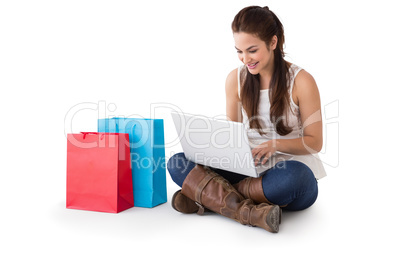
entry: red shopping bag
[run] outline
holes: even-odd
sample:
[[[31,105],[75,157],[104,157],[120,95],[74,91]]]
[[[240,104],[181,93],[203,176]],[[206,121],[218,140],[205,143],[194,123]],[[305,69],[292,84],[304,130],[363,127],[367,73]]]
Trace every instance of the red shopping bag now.
[[[80,134],[67,134],[67,184],[66,207],[72,209],[78,209],[105,212],[117,213],[134,206],[132,178],[130,163],[130,157],[129,138],[128,134],[110,133],[83,132]]]

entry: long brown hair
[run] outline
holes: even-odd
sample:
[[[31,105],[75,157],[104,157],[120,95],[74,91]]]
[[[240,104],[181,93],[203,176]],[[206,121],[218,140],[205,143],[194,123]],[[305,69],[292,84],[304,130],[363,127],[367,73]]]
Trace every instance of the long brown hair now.
[[[281,135],[286,135],[291,132],[291,128],[285,123],[289,106],[288,80],[289,74],[289,67],[287,63],[284,59],[285,54],[283,50],[284,38],[284,33],[283,26],[276,15],[267,7],[251,6],[243,9],[236,15],[232,23],[232,29],[233,33],[243,32],[255,35],[265,42],[268,48],[273,36],[276,35],[278,40],[277,45],[274,51],[274,70],[269,87],[270,89],[269,94],[271,107],[270,108],[270,121],[274,124],[276,132]],[[240,75],[245,78],[241,84],[241,101],[249,119],[250,127],[257,129],[260,134],[263,134],[262,127],[258,115],[258,110],[260,95],[260,74],[254,75],[249,72],[247,68],[242,68],[245,73]]]

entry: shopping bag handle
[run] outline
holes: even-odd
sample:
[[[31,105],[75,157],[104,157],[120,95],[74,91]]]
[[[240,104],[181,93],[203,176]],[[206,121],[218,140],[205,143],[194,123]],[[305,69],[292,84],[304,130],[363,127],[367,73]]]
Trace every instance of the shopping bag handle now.
[[[83,139],[85,139],[86,135],[89,135],[87,134],[92,135],[99,135],[99,133],[97,132],[81,132],[82,135],[83,133]],[[101,138],[101,141],[104,137],[104,132],[103,134],[102,132],[100,140]]]

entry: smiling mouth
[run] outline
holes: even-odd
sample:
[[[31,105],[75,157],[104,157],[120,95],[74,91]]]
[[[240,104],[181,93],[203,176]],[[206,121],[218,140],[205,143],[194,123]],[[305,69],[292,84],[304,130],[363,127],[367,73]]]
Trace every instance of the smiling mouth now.
[[[259,62],[256,62],[252,64],[247,64],[247,66],[251,69],[255,68],[256,66]]]

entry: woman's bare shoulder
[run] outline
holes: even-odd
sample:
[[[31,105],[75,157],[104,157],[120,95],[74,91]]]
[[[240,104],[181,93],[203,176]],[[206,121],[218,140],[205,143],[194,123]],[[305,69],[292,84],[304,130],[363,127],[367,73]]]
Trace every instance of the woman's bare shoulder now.
[[[318,90],[314,77],[308,72],[303,69],[299,71],[299,72],[295,78],[294,86],[294,90],[298,91],[298,93],[303,94],[309,93],[309,92]]]
[[[319,100],[319,95],[318,88],[314,79],[312,75],[305,70],[303,69],[298,72],[298,73],[295,78],[294,83],[292,95],[294,101],[296,105],[300,106],[300,99],[308,99],[310,98],[317,99],[318,96],[318,102]]]
[[[237,73],[238,71],[237,67],[236,69],[233,69],[228,75],[226,79],[226,85],[225,87],[227,95],[228,93],[232,93],[232,94],[236,93],[237,95],[238,83],[237,79],[238,75]]]

